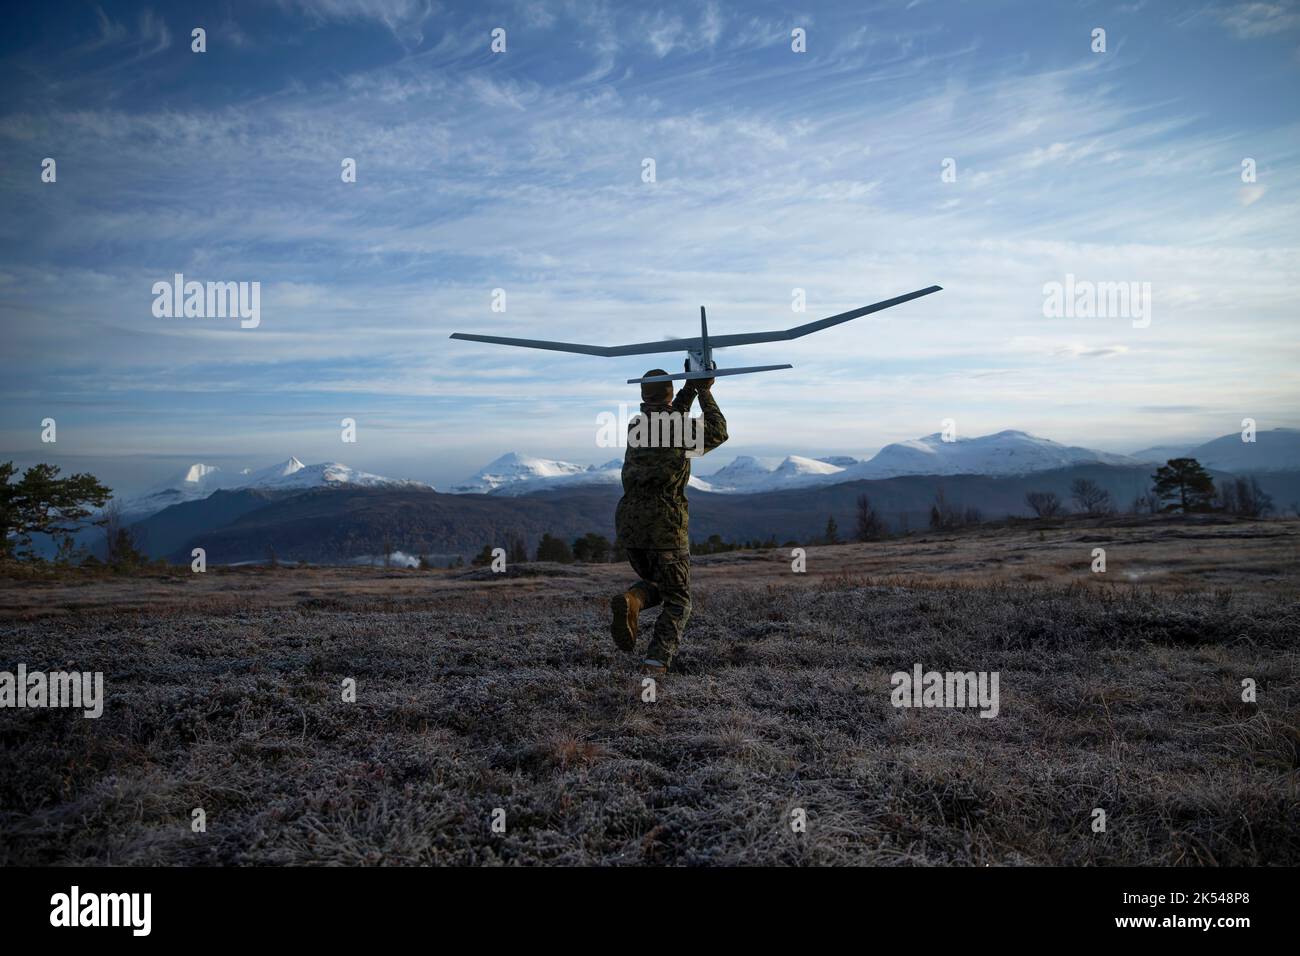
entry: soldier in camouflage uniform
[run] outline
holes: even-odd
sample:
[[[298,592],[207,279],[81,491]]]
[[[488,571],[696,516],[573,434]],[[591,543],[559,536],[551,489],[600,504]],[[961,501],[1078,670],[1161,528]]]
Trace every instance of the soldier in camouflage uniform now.
[[[690,475],[691,457],[711,451],[727,440],[726,422],[710,391],[715,380],[686,380],[674,400],[673,382],[642,383],[641,415],[629,422],[629,438],[622,471],[623,496],[616,510],[616,535],[640,581],[611,601],[612,616],[611,633],[618,648],[629,652],[635,649],[639,612],[663,604],[643,664],[648,672],[666,672],[678,647],[691,610],[688,506],[685,491]],[[690,409],[698,394],[704,417],[690,424],[704,433],[678,431],[676,443],[649,443],[634,438],[638,433],[638,418],[674,412],[682,424],[689,422]],[[659,369],[648,371],[646,376],[667,374]],[[695,433],[695,442],[685,437]]]

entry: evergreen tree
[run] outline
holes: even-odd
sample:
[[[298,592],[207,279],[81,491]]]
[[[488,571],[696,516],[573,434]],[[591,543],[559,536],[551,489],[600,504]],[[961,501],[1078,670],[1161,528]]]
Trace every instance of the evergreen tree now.
[[[866,494],[859,496],[857,500],[857,540],[866,542],[879,539],[887,536],[887,530],[884,522],[880,514],[871,503]]]
[[[594,563],[608,563],[611,551],[610,541],[602,535],[589,532],[581,538],[575,539],[572,548],[573,557],[578,561]]]
[[[88,524],[100,524],[100,521],[87,522],[94,508],[103,508],[113,493],[90,474],[75,474],[65,478],[59,478],[59,467],[47,464],[37,464],[27,469],[19,481],[10,482],[17,470],[11,461],[0,465],[0,555],[10,554],[15,544],[29,548],[34,534],[57,536],[73,534]]]
[[[139,551],[130,530],[124,527],[119,527],[111,547],[109,564],[116,570],[128,570],[140,567],[147,562],[146,556]]]
[[[829,545],[838,544],[839,542],[837,525],[833,516],[829,516],[824,535],[824,542]]]
[[[1211,477],[1195,458],[1178,458],[1169,460],[1165,466],[1161,466],[1152,477],[1154,482],[1153,493],[1160,501],[1165,502],[1164,511],[1179,511],[1186,513],[1209,511],[1215,495],[1215,487]]]
[[[549,533],[545,533],[539,542],[536,554],[536,561],[550,561],[562,563],[572,563],[573,555],[568,544],[562,539],[553,537]]]

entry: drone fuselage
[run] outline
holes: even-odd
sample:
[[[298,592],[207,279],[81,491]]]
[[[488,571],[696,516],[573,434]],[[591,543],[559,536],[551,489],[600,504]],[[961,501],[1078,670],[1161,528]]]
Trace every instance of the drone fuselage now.
[[[706,311],[703,304],[700,308],[701,322],[701,344],[697,349],[687,349],[688,363],[687,372],[701,372],[708,371],[715,367],[712,358],[712,350],[709,344],[708,337]]]

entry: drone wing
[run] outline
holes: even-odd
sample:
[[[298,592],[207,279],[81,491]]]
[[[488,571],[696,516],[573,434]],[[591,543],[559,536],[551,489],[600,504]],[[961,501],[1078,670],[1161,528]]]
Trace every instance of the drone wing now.
[[[608,357],[665,352],[681,352],[699,348],[701,343],[699,338],[668,340],[619,346],[601,346],[461,333],[451,334],[451,339],[457,339],[538,349],[559,351]]]
[[[676,339],[617,346],[602,346],[483,335],[457,332],[449,336],[454,339],[607,357],[699,350],[702,345],[702,338]],[[784,330],[714,336],[708,337],[711,348],[790,340],[939,291],[941,287],[936,285],[854,310]]]
[[[710,336],[710,346],[721,347],[791,340],[846,322],[859,317],[883,310],[941,290],[941,286],[936,285],[847,312],[783,330],[765,332]]]

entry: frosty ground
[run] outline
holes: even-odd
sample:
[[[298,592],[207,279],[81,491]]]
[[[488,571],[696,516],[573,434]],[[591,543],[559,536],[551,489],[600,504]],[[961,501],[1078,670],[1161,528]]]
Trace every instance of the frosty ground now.
[[[676,669],[646,702],[640,669],[608,639],[606,594],[627,576],[619,567],[535,565],[510,574],[278,568],[121,578],[71,575],[0,582],[0,666],[104,671],[106,704],[100,720],[60,710],[0,712],[0,863],[205,864],[1295,864],[1300,861],[1296,586],[1294,521],[1221,529],[1221,534],[1275,535],[1276,541],[1225,538],[1212,586],[1188,587],[1187,563],[1217,542],[1112,538],[1110,579],[1088,572],[1089,533],[958,536],[809,550],[809,575],[792,575],[784,553],[699,559],[694,616]],[[906,710],[890,706],[890,675],[920,663],[925,669],[999,672],[999,716],[981,720],[977,710]],[[955,568],[994,543],[1000,556],[1027,549],[1016,571],[986,560],[976,575]],[[1124,555],[1141,553],[1148,567],[1183,571],[1124,578]],[[356,680],[356,703],[344,702],[341,683]],[[1242,701],[1244,678],[1256,684],[1257,702]],[[207,831],[193,832],[192,812],[202,808]],[[1105,810],[1106,831],[1094,831],[1095,809]],[[504,812],[505,832],[492,832],[496,809]],[[803,833],[790,827],[800,809],[808,822]]]

